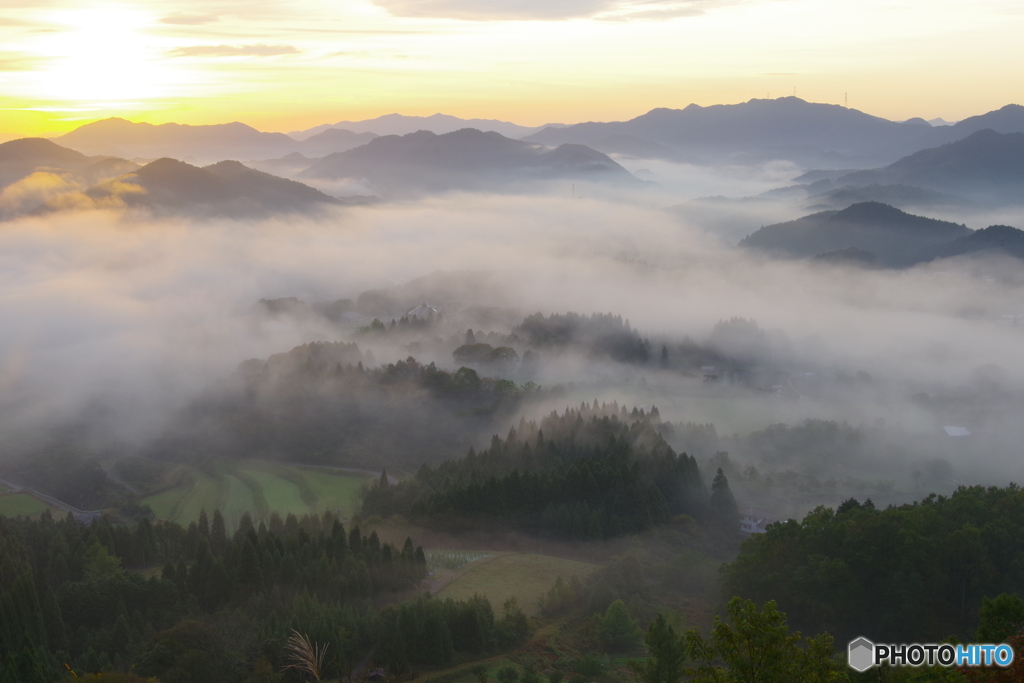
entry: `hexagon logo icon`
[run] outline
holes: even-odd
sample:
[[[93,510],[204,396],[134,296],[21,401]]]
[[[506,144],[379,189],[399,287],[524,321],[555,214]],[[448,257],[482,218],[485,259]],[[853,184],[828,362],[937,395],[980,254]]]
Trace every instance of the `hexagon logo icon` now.
[[[849,643],[848,650],[848,663],[850,667],[859,672],[863,672],[870,668],[874,665],[874,644],[862,636]]]

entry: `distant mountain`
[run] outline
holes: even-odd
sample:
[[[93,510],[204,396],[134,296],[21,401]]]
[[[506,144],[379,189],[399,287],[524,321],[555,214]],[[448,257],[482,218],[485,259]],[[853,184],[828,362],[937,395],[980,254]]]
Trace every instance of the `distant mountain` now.
[[[667,148],[656,156],[695,163],[718,163],[730,157],[738,163],[751,163],[772,159],[789,159],[801,164],[830,168],[863,167],[888,163],[913,152],[964,138],[982,128],[990,128],[1003,133],[1024,131],[1024,107],[1013,105],[948,126],[934,126],[920,118],[895,122],[837,105],[810,103],[794,96],[775,99],[754,99],[744,103],[703,107],[693,104],[683,109],[656,109],[628,121],[601,123],[593,122],[543,130],[523,139],[549,145],[568,143],[585,144],[608,153],[619,153],[634,156],[640,142]]]
[[[306,212],[346,203],[303,184],[251,169],[236,161],[226,161],[202,168],[175,159],[163,158],[150,163],[129,174],[90,189],[85,194],[99,206],[113,207],[124,206],[148,209],[158,214],[177,214],[252,217],[281,212]]]
[[[926,207],[963,205],[966,200],[959,196],[918,187],[900,184],[886,185],[873,184],[862,186],[844,186],[833,189],[826,189],[820,186],[806,199],[805,203],[810,210],[842,209],[857,203],[870,202],[878,202],[897,207]]]
[[[496,132],[506,137],[518,138],[535,133],[545,127],[527,127],[503,121],[484,119],[462,119],[440,113],[425,117],[419,116],[407,116],[394,113],[372,119],[357,121],[341,121],[335,124],[325,124],[303,131],[293,131],[289,135],[295,139],[303,141],[314,135],[333,128],[339,128],[358,133],[373,133],[380,136],[389,135],[404,135],[424,130],[440,135],[467,128]],[[562,124],[547,124],[558,128]]]
[[[509,183],[548,180],[556,178],[640,182],[606,155],[581,145],[562,145],[554,149],[507,138],[497,133],[468,129],[442,135],[421,131],[403,136],[382,136],[359,148],[331,155],[316,162],[298,176],[304,178],[330,179],[351,178],[366,181],[378,191],[395,194],[420,191],[475,190],[497,189]]]
[[[315,157],[322,157],[334,153],[343,151],[364,145],[379,135],[372,132],[356,133],[350,130],[337,128],[329,128],[321,132],[313,135],[296,144],[296,148],[306,156]]]
[[[811,257],[852,248],[874,254],[881,266],[902,267],[927,259],[927,255],[936,248],[972,233],[966,226],[909,214],[888,205],[876,202],[863,202],[839,211],[824,211],[792,221],[763,227],[740,242],[741,247],[755,249],[797,257]]]
[[[16,184],[0,201],[0,219],[7,220],[32,211],[42,204],[61,195],[87,187],[133,171],[138,168],[137,164],[116,157],[88,156],[41,138],[26,138],[0,144],[0,190]]]
[[[111,160],[105,157],[90,157],[42,138],[24,138],[0,144],[0,187],[13,183],[39,170],[46,170],[60,172],[77,172],[102,162],[115,163],[124,161],[123,159]],[[101,172],[102,167],[98,166],[93,171]]]
[[[693,103],[684,109],[656,109],[629,121],[602,123],[583,123],[561,128],[547,128],[524,139],[548,145],[571,143],[591,145],[608,152],[631,153],[627,148],[619,148],[616,135],[664,146],[672,151],[671,158],[696,162],[716,162],[729,155],[755,155],[766,150],[776,150],[774,158],[786,158],[795,154],[805,158],[815,155],[838,164],[893,157],[894,150],[906,153],[920,148],[919,142],[935,130],[925,122],[897,123],[837,105],[809,103],[794,96],[775,99],[755,99],[739,104],[702,107]]]
[[[932,147],[962,139],[976,132],[987,129],[1000,133],[1024,133],[1024,106],[1013,104],[1009,104],[1001,108],[981,115],[969,117],[954,124],[938,125],[929,137],[927,147]]]
[[[973,133],[961,140],[911,154],[881,169],[853,172],[836,180],[836,185],[900,184],[917,186],[939,191],[967,195],[990,201],[1024,204],[1024,133],[998,133],[988,128]]]
[[[111,118],[84,125],[56,139],[62,145],[86,154],[103,154],[129,158],[149,159],[171,157],[205,163],[229,159],[254,159],[278,157],[299,150],[298,142],[281,133],[265,133],[241,123],[192,126],[174,123],[159,124],[135,123],[119,118]]]
[[[981,252],[996,252],[1008,254],[1024,260],[1024,231],[1005,225],[995,225],[987,228],[975,231],[968,235],[959,238],[947,244],[936,247],[929,255],[933,258],[945,258]]]

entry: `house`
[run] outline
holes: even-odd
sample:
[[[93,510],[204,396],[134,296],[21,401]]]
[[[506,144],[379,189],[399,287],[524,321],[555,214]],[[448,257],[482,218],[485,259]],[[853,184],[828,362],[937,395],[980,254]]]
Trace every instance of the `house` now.
[[[772,519],[766,511],[753,507],[748,507],[739,511],[740,519],[740,531],[745,534],[765,533],[767,526],[776,520]]]
[[[955,426],[944,426],[943,429],[948,437],[968,437],[972,435],[970,431],[963,427]]]
[[[428,319],[437,316],[439,312],[438,309],[424,302],[406,314],[410,319],[414,318],[419,319]]]

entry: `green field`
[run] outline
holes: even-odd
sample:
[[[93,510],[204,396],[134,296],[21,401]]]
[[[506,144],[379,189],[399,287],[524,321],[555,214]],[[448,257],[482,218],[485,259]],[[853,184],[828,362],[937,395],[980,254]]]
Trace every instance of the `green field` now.
[[[463,600],[477,594],[486,596],[497,614],[501,612],[503,602],[514,596],[525,613],[532,616],[538,613],[538,600],[552,587],[559,576],[568,581],[574,575],[583,578],[598,567],[594,564],[539,554],[523,553],[508,553],[485,558],[466,566],[457,577],[438,592],[439,597]]]
[[[27,493],[16,493],[16,494],[0,496],[0,516],[16,517],[17,516],[30,516],[39,514],[49,508],[49,506]]]
[[[315,513],[341,508],[344,515],[352,515],[358,506],[357,494],[366,477],[350,474],[334,474],[330,472],[270,463],[220,461],[207,471],[182,466],[180,485],[143,499],[159,518],[187,524],[198,519],[201,509],[211,516],[214,510],[219,509],[230,527],[236,524],[243,514],[249,513],[257,522],[275,512],[281,515]]]

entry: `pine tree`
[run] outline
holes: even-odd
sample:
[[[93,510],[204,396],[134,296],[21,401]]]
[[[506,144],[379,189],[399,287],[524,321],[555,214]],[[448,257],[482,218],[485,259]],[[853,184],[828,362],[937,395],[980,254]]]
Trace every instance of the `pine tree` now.
[[[722,534],[732,535],[738,532],[739,526],[739,516],[737,504],[729,487],[727,477],[719,467],[712,483],[709,507],[711,522]]]
[[[219,558],[223,556],[227,546],[227,536],[225,522],[220,510],[216,509],[214,512],[210,534],[210,541],[211,551],[214,556]]]
[[[625,604],[620,600],[615,600],[608,607],[604,615],[599,618],[601,630],[601,638],[606,647],[611,650],[627,650],[636,646],[640,641],[643,635],[636,621],[631,618]]]

